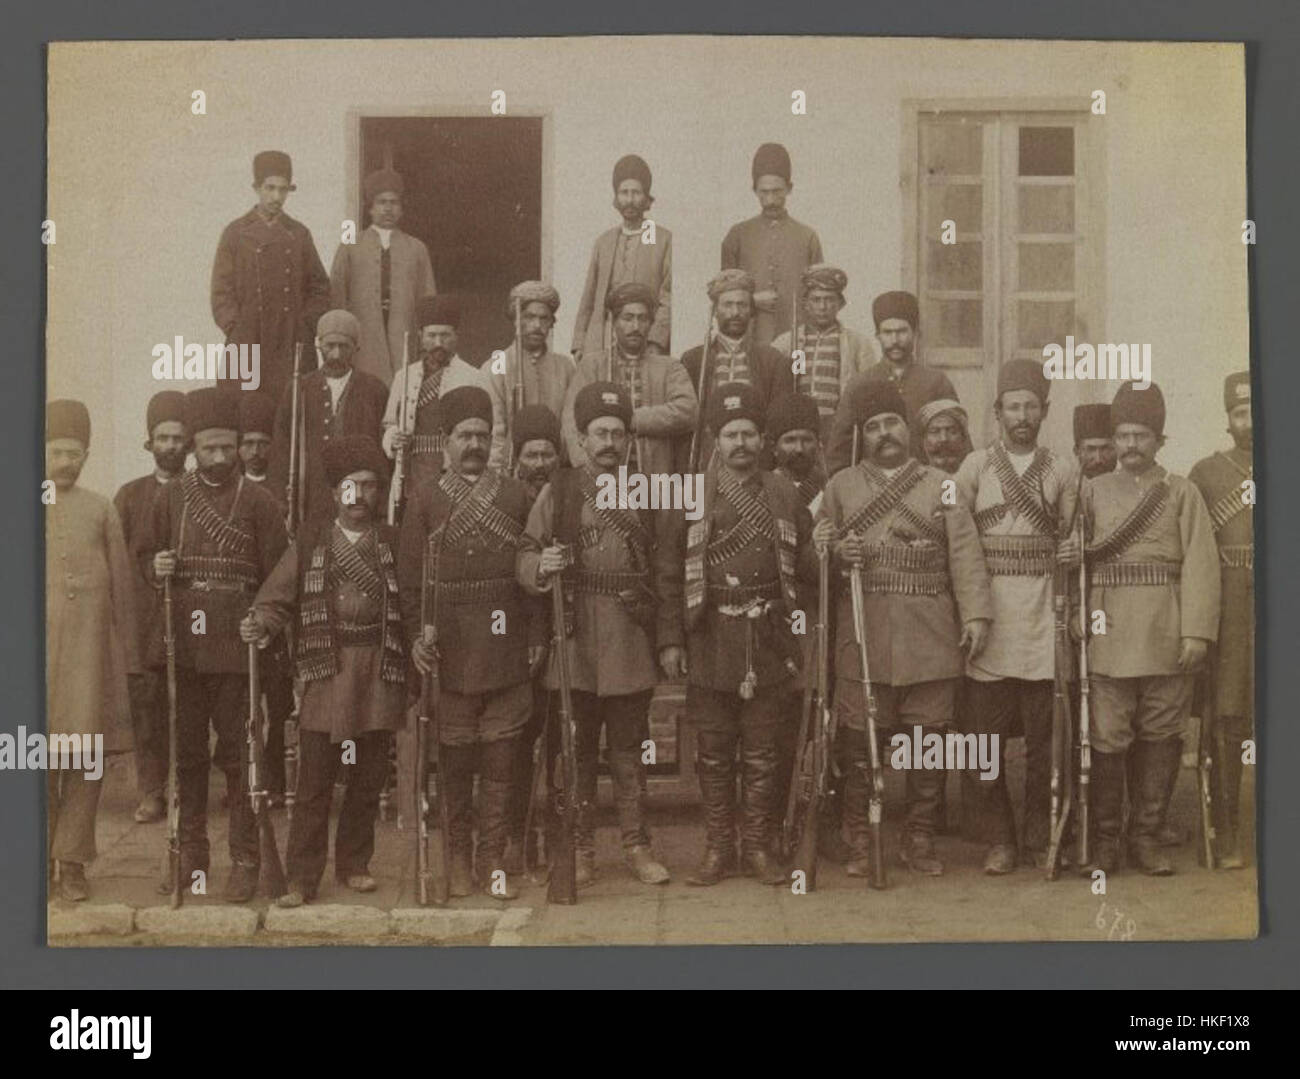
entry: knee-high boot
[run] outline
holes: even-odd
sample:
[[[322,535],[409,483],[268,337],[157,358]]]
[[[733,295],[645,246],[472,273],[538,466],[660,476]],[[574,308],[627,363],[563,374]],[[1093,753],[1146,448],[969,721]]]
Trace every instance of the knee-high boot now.
[[[1127,753],[1103,753],[1093,750],[1091,755],[1090,794],[1093,835],[1091,864],[1080,868],[1083,873],[1090,874],[1093,869],[1101,869],[1109,876],[1120,869],[1120,856]]]
[[[475,862],[479,883],[487,894],[500,899],[517,899],[518,892],[504,866],[504,855],[509,828],[512,788],[511,777],[516,760],[518,745],[522,737],[482,744],[479,748],[481,758],[478,813],[478,837]]]
[[[1180,764],[1182,743],[1180,738],[1174,737],[1156,741],[1137,741],[1130,751],[1137,753],[1137,786],[1133,799],[1133,811],[1130,821],[1130,850],[1135,862],[1149,875],[1166,876],[1175,873],[1172,861],[1160,847],[1158,835],[1171,773],[1176,771]]]
[[[773,745],[753,747],[746,745],[743,749],[743,809],[742,832],[745,872],[765,884],[780,884],[786,881],[784,870],[770,858],[768,851],[769,825],[776,782],[777,752]]]
[[[736,866],[734,807],[735,796],[734,753],[733,739],[713,731],[701,730],[698,735],[697,768],[704,812],[706,848],[702,861],[686,880],[690,885],[710,886],[733,874]]]
[[[464,897],[473,893],[472,850],[474,754],[474,746],[453,746],[443,745],[439,754],[441,766],[446,769],[446,775],[439,777],[442,797],[446,799],[449,834],[446,838],[450,868],[449,893],[454,897]]]

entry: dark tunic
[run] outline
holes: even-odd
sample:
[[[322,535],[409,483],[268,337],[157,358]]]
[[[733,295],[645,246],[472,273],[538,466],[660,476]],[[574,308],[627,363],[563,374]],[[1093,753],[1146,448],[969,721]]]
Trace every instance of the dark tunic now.
[[[121,523],[127,552],[133,551],[138,538],[149,528],[155,500],[168,484],[160,481],[154,472],[124,484],[114,496],[113,502]],[[142,572],[138,564],[132,559],[131,569],[139,656],[148,655],[150,640],[162,615],[162,592],[155,588],[151,578]]]
[[[546,640],[546,619],[537,601],[527,596],[514,578],[519,544],[532,501],[526,487],[518,481],[488,469],[478,482],[497,486],[486,513],[469,512],[462,538],[453,534],[462,528],[457,520],[447,534],[448,519],[467,502],[451,496],[459,477],[452,473],[414,490],[402,521],[398,559],[402,611],[409,641],[421,636],[421,575],[426,542],[431,539],[437,550],[436,574],[438,587],[429,591],[423,610],[428,621],[437,625],[441,687],[459,694],[484,694],[528,681],[528,645]],[[503,613],[504,633],[493,633],[497,611]],[[430,577],[436,572],[431,558]]]
[[[769,218],[761,214],[734,225],[723,239],[721,253],[721,269],[740,268],[750,273],[755,279],[759,291],[774,290],[777,294],[774,312],[756,311],[753,334],[760,343],[769,344],[774,338],[790,329],[794,299],[800,289],[802,275],[806,267],[824,261],[819,236],[812,228],[783,213],[779,218]]]
[[[261,391],[277,402],[291,377],[295,342],[304,345],[303,372],[316,368],[313,346],[317,321],[329,308],[329,282],[308,228],[283,213],[269,222],[254,208],[225,227],[219,242],[211,278],[211,303],[214,320],[225,334],[227,344],[260,344]]]
[[[846,387],[831,425],[831,431],[826,450],[827,472],[832,474],[851,465],[854,423],[860,397],[869,382],[895,382],[908,411],[907,419],[911,428],[911,455],[922,458],[924,433],[919,430],[915,422],[919,409],[929,401],[944,398],[956,399],[957,395],[949,379],[939,370],[922,366],[914,360],[903,369],[901,376],[896,376],[893,367],[886,360],[876,364],[864,374],[853,378]]]
[[[768,345],[757,345],[748,333],[742,342],[743,363],[746,369],[744,376],[733,379],[753,386],[759,398],[760,408],[765,412],[771,403],[779,397],[794,391],[794,380],[789,357]],[[717,385],[731,380],[726,357],[716,335],[709,346],[709,369],[699,410],[706,415],[713,392]],[[692,387],[699,391],[700,364],[703,354],[703,346],[696,346],[681,356],[681,363],[686,368]],[[705,424],[701,424],[701,441],[699,453],[699,466],[701,470],[708,466],[715,441]]]
[[[323,367],[300,380],[300,403],[305,425],[306,481],[304,520],[331,517],[335,511],[330,487],[324,473],[322,453],[325,444],[330,438],[357,435],[370,436],[378,447],[382,436],[382,421],[389,391],[378,378],[354,368],[341,394],[335,411]],[[292,406],[292,388],[286,387],[277,412],[268,475],[272,488],[284,492],[288,481]]]
[[[1251,453],[1234,448],[1224,453],[1217,453],[1197,463],[1188,477],[1197,487],[1211,513],[1220,560],[1221,600],[1216,667],[1218,712],[1224,716],[1254,716],[1254,605],[1253,582],[1253,508],[1241,502],[1243,480],[1253,477]]]
[[[218,517],[250,537],[247,550],[239,552],[228,542],[212,537],[186,508],[181,480],[170,482],[154,504],[152,516],[133,548],[142,572],[161,590],[151,565],[155,552],[174,549],[181,559],[173,583],[173,617],[177,666],[201,673],[247,673],[247,649],[239,637],[239,624],[251,605],[258,586],[270,573],[286,549],[287,539],[279,506],[266,491],[236,475],[216,489],[198,480],[204,498]],[[145,662],[156,668],[166,663],[161,617],[153,625]],[[205,633],[192,633],[194,612],[202,610],[205,616]]]

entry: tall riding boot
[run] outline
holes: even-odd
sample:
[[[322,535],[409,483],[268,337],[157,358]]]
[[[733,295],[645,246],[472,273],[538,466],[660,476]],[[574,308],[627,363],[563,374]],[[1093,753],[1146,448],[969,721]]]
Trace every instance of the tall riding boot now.
[[[790,788],[793,778],[798,737],[797,723],[783,722],[777,727],[776,740],[777,766],[775,776],[771,811],[768,824],[769,854],[779,861],[787,857],[789,852],[785,849],[784,820]],[[791,695],[790,702],[791,715],[801,715],[801,701],[799,695]]]
[[[871,788],[870,761],[863,733],[843,726],[838,735],[842,777],[842,812],[849,850],[849,857],[845,865],[847,876],[869,878],[871,869],[869,814],[869,800]]]
[[[1158,833],[1165,796],[1169,783],[1170,772],[1176,772],[1181,760],[1181,738],[1173,737],[1154,742],[1138,741],[1130,750],[1138,755],[1136,788],[1130,821],[1130,850],[1136,864],[1149,875],[1164,876],[1174,874],[1173,862],[1159,846]]]
[[[577,808],[574,842],[576,858],[576,874],[575,879],[578,887],[585,887],[594,882],[596,876],[595,861],[595,833],[593,821],[594,806],[592,802],[582,801]]]
[[[777,751],[774,745],[756,746],[743,745],[742,750],[743,772],[743,807],[742,830],[743,862],[746,874],[757,879],[760,883],[772,885],[785,883],[786,877],[782,867],[770,858],[768,850],[769,825],[776,782]]]
[[[736,853],[734,829],[735,782],[734,777],[734,747],[732,738],[714,731],[701,730],[698,735],[697,769],[704,812],[706,849],[703,860],[687,879],[689,885],[710,886],[733,874],[736,868]]]
[[[848,861],[852,855],[843,837],[843,797],[840,789],[843,781],[838,777],[830,777],[834,779],[835,787],[829,787],[823,801],[818,836],[818,855],[830,861],[842,864]]]
[[[525,867],[525,848],[528,841],[524,834],[531,788],[534,740],[528,736],[532,732],[526,729],[523,736],[510,740],[513,748],[507,831],[507,846],[502,865],[510,875],[523,874]]]
[[[470,896],[474,890],[472,866],[473,774],[474,746],[445,746],[441,746],[440,763],[446,770],[446,777],[440,777],[442,796],[446,799],[449,834],[446,838],[450,868],[449,892],[452,897]]]
[[[669,871],[654,858],[650,848],[649,834],[644,824],[642,805],[642,776],[639,749],[609,749],[608,758],[614,782],[616,804],[626,864],[642,883],[653,884],[667,883]]]
[[[518,890],[504,866],[504,860],[512,786],[509,782],[482,776],[479,785],[478,840],[475,861],[479,882],[486,894],[499,899],[514,899],[518,897]]]
[[[933,843],[942,786],[946,778],[946,771],[921,768],[914,768],[906,771],[907,822],[905,839],[898,853],[901,863],[915,872],[930,876],[942,876],[943,866],[935,852]]]
[[[1110,876],[1120,869],[1120,839],[1123,823],[1123,815],[1127,753],[1103,753],[1094,749],[1091,754],[1090,795],[1091,826],[1093,830],[1091,849],[1092,857],[1090,865],[1080,867],[1083,875],[1090,875],[1093,870],[1100,869]]]
[[[1162,801],[1159,824],[1156,831],[1156,842],[1162,846],[1180,846],[1188,839],[1185,831],[1168,822],[1168,813],[1179,775],[1184,744],[1180,736],[1173,740],[1178,744],[1179,750],[1178,754],[1179,766],[1172,769],[1169,774]]]

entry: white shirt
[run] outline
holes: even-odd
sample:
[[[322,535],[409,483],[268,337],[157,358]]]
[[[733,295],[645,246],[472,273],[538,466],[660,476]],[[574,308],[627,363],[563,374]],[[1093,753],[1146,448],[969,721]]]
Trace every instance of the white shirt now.
[[[363,531],[353,531],[346,528],[340,524],[338,524],[339,529],[345,536],[351,544],[355,546],[363,534]]]
[[[339,399],[344,391],[352,374],[351,369],[345,375],[337,378],[326,376],[325,380],[329,389],[331,397],[331,408],[332,412],[337,413]]]
[[[382,249],[386,250],[390,248],[392,229],[385,229],[374,225],[370,227],[378,234]]]

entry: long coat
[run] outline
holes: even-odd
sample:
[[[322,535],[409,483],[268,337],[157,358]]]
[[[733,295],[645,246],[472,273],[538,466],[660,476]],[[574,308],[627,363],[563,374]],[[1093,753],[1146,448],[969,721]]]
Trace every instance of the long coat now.
[[[580,351],[585,355],[604,349],[604,301],[609,291],[622,227],[617,226],[600,235],[594,243],[587,274],[575,321],[571,350]],[[656,223],[656,240],[652,245],[635,238],[632,274],[628,280],[647,285],[656,293],[658,305],[648,338],[668,354],[671,342],[672,239],[670,231]]]
[[[227,344],[260,344],[260,390],[277,402],[292,374],[294,344],[301,342],[304,347],[304,371],[315,368],[313,349],[317,322],[329,306],[329,282],[310,233],[304,225],[283,213],[269,222],[254,208],[225,227],[220,238],[211,276],[211,306],[214,319],[225,335]]]
[[[55,503],[46,508],[46,603],[47,717],[49,733],[102,733],[107,751],[128,750],[132,745],[127,675],[140,669],[134,613],[133,576],[117,512],[105,497],[76,486],[57,493]]]
[[[505,374],[493,372],[491,360],[479,370],[493,404],[493,436],[490,465],[501,470],[507,469],[513,422],[512,407],[512,391],[516,378],[521,374],[523,406],[544,405],[559,419],[562,415],[567,390],[574,374],[575,366],[571,357],[548,351],[538,358],[527,357],[520,372],[518,356],[519,350],[517,341],[505,349]],[[561,446],[556,449],[563,455],[565,449]]]
[[[381,306],[381,269],[382,245],[378,234],[373,227],[364,230],[355,244],[341,244],[337,249],[330,272],[331,307],[350,311],[361,323],[361,337],[355,367],[377,377],[387,386],[402,366],[404,333],[410,333],[410,359],[418,358],[420,352],[415,309],[418,300],[437,291],[428,248],[423,242],[398,229],[392,229],[390,237],[390,305],[386,331]]]
[[[758,291],[774,290],[777,294],[774,312],[756,311],[754,335],[758,343],[767,344],[780,334],[790,329],[793,303],[800,287],[803,272],[809,266],[824,261],[820,239],[813,229],[786,214],[776,219],[769,219],[761,214],[732,226],[723,241],[721,249],[721,269],[740,268],[754,276]]]

